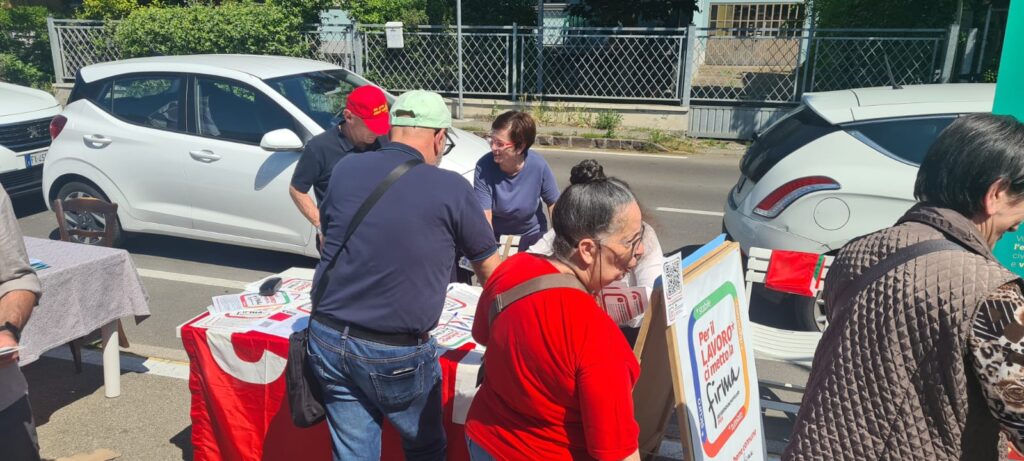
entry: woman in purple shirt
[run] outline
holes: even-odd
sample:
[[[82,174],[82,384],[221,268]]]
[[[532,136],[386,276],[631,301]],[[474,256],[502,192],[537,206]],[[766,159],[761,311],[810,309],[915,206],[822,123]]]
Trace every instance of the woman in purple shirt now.
[[[494,230],[496,239],[503,235],[521,235],[519,249],[524,250],[540,239],[547,229],[547,219],[544,212],[545,205],[550,213],[560,193],[553,173],[544,159],[537,152],[530,150],[536,135],[536,125],[532,117],[524,112],[510,111],[502,114],[493,122],[489,138],[491,153],[485,155],[478,161],[475,172],[474,185],[477,198]]]

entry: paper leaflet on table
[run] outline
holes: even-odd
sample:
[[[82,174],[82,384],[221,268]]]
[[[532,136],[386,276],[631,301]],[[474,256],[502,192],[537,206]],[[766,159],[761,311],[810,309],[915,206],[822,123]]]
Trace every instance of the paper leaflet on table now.
[[[482,291],[481,287],[474,287],[463,284],[450,284],[446,293],[445,304],[437,326],[431,333],[441,347],[450,348],[455,348],[472,341],[472,327],[478,300]]]
[[[255,331],[286,338],[292,333],[305,328],[308,324],[311,305],[307,297],[300,297],[303,299],[293,301],[289,304],[269,307],[245,309],[215,314],[206,317],[196,322],[194,326],[201,328],[209,328],[242,332]]]
[[[310,294],[312,287],[312,280],[302,278],[290,277],[282,277],[282,282],[279,291],[294,294]],[[246,285],[245,289],[249,292],[258,292],[261,285],[268,279],[280,276],[278,275],[273,275],[264,278],[256,282]]]
[[[295,295],[281,291],[272,296],[260,296],[259,293],[249,292],[238,294],[225,295],[213,297],[213,303],[209,308],[210,312],[214,314],[218,314],[246,309],[278,307],[296,301]]]
[[[620,281],[605,287],[600,293],[601,300],[606,312],[617,325],[634,327],[638,326],[649,303],[648,292],[645,287],[630,287]]]

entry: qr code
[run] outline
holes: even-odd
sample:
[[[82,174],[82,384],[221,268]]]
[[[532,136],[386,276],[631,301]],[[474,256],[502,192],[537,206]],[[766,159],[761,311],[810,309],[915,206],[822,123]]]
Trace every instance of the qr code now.
[[[666,299],[675,299],[681,295],[681,275],[680,270],[681,266],[677,260],[669,260],[664,265],[664,279],[665,295]]]

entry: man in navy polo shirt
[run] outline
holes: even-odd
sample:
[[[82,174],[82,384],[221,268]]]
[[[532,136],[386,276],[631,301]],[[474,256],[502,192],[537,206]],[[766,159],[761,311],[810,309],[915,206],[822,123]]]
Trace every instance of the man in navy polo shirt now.
[[[309,140],[295,168],[289,189],[289,193],[299,210],[321,234],[320,212],[308,193],[312,187],[318,203],[322,203],[334,167],[340,159],[351,153],[356,153],[380,149],[379,138],[387,134],[389,127],[389,115],[387,102],[383,91],[371,85],[365,85],[354,90],[348,95],[342,121],[336,128],[328,129]]]
[[[313,284],[319,284],[339,249],[350,221],[369,195],[396,166],[416,158],[427,164],[414,166],[385,192],[349,239],[333,268],[310,327],[309,358],[324,394],[335,460],[379,460],[382,417],[387,419],[401,435],[407,461],[444,460],[446,451],[441,402],[441,374],[436,343],[429,335],[439,320],[457,249],[469,259],[482,282],[499,263],[494,236],[470,185],[455,172],[435,168],[454,145],[446,133],[451,126],[451,115],[439,94],[412,90],[398,98],[391,110],[391,143],[376,152],[344,157],[334,169],[321,210],[325,243]]]

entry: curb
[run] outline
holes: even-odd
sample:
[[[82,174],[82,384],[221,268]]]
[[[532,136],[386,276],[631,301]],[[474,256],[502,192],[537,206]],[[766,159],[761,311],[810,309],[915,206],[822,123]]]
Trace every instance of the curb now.
[[[535,144],[541,146],[548,146],[572,148],[597,149],[611,149],[629,151],[646,152],[677,153],[658,144],[647,141],[631,139],[601,138],[591,138],[579,136],[574,136],[537,134]],[[488,136],[488,132],[474,130],[473,134],[482,137]]]

